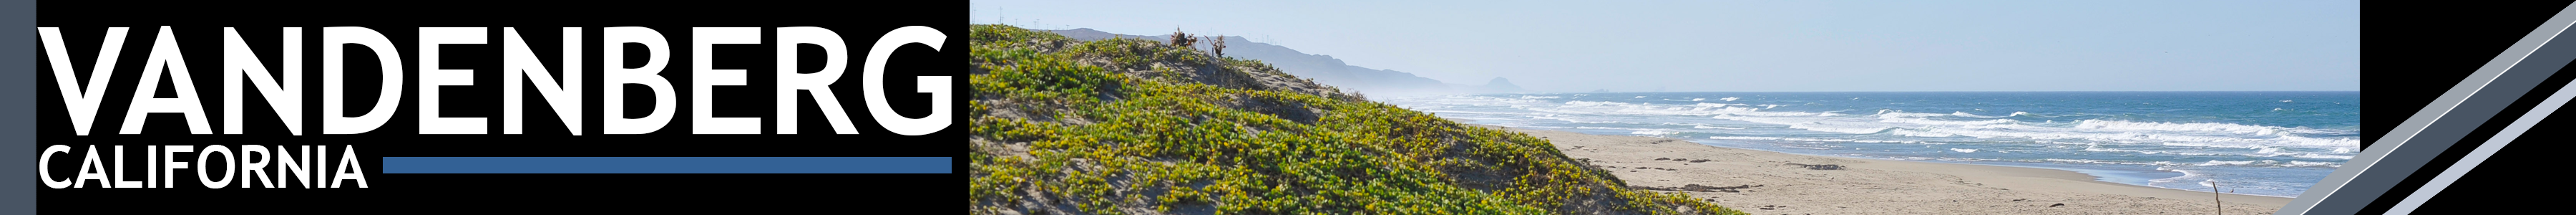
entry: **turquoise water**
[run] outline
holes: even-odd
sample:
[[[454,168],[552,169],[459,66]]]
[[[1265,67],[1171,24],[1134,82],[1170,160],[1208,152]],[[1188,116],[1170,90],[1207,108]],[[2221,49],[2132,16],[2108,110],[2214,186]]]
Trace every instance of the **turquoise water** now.
[[[2296,196],[2358,153],[2358,92],[2341,92],[1702,92],[1515,94],[1427,96],[1381,99],[1388,103],[1471,123],[1601,134],[1667,137],[1692,140],[1703,144],[1803,154],[2067,169],[2096,176],[2103,181],[2177,189],[2208,191],[2200,182],[2217,179],[2226,190],[2249,195]]]

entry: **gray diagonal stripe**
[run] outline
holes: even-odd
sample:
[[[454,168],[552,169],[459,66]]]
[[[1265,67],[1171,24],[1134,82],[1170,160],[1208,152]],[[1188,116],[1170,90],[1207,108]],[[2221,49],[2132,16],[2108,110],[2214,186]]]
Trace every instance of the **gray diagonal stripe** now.
[[[2460,140],[2541,82],[2576,58],[2576,46],[2545,46],[2566,34],[2559,34],[2576,22],[2576,16],[2569,16],[2576,7],[2564,9],[2556,15],[2401,124],[2395,129],[2277,212],[2276,215],[2307,214],[2352,214],[2357,213]]]
[[[0,58],[0,214],[36,214],[36,186],[27,186],[36,180],[36,157],[40,152],[35,138],[37,111],[36,89],[38,52],[33,38],[36,25],[35,1],[0,0],[0,42]]]
[[[2568,102],[2571,97],[2576,97],[2576,93],[2569,93],[2572,89],[2576,89],[2576,84],[2566,85],[2509,125],[2502,131],[2494,136],[2405,198],[2389,210],[2389,214],[2408,214],[2439,193],[2466,173],[2470,171],[2504,147]]]

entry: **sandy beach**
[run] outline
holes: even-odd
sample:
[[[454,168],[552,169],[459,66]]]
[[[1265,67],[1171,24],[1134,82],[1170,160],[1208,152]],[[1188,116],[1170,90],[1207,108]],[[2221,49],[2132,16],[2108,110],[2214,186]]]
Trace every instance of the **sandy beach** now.
[[[2223,201],[2225,214],[2270,214],[2292,199],[2286,198],[2178,190],[2103,182],[2081,173],[2051,169],[1816,156],[1711,146],[1676,139],[1632,136],[1593,135],[1561,131],[1506,128],[1551,140],[1558,149],[1597,168],[1610,169],[1630,186],[1670,192],[1683,192],[1725,206],[1756,214],[2213,214],[2222,209],[2212,199]]]

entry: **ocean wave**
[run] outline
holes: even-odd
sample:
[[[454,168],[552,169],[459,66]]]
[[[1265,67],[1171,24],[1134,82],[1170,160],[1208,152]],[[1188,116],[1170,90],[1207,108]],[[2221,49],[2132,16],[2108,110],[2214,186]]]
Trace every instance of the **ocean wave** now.
[[[2283,166],[2296,167],[2311,167],[2315,166],[2340,167],[2340,163],[2322,162],[2291,161]]]
[[[1962,121],[1940,120],[1910,117],[1897,117],[1886,115],[1881,116],[1879,122],[1931,125],[1983,125],[2010,124],[2021,123],[2021,121],[2006,119],[1976,120],[1974,121]]]
[[[2064,159],[2050,158],[2048,159],[2041,159],[2042,161],[2060,163],[2098,164],[2109,164],[2132,165],[2155,165],[2154,163],[2144,162],[2133,162],[2111,161],[2102,160],[2082,159]]]
[[[1889,131],[1891,134],[1916,137],[1953,137],[1958,135],[1953,134],[1934,132],[1926,132],[1908,129],[1896,129]]]
[[[2167,151],[2136,150],[2126,149],[2120,149],[2104,148],[2097,144],[2088,144],[2086,148],[2078,150],[2082,151],[2105,152],[2118,152],[2135,153],[2148,155],[2167,154],[2175,155],[2196,156],[2223,155],[2225,154],[2205,153],[2171,152]]]
[[[1892,135],[1920,137],[1940,137],[1963,136],[1979,138],[2011,138],[2041,140],[2081,140],[2103,142],[2158,144],[2176,146],[2189,146],[2235,148],[2251,148],[2282,146],[2313,148],[2357,147],[2359,140],[2351,138],[2314,138],[2283,131],[2289,128],[2217,123],[2140,123],[2110,120],[2084,120],[2071,127],[2048,126],[2010,119],[1946,120],[1927,118],[1936,114],[1886,112],[1877,114],[1876,121],[1860,121],[1827,117],[1763,117],[1755,116],[1718,118],[1758,123],[1789,125],[1793,128],[1824,132],[1867,134],[1896,130]]]
[[[2189,164],[2182,164],[2159,162],[2167,165],[2186,166],[2235,166],[2258,167],[2334,167],[2339,168],[2341,163],[2325,162],[2291,161],[2286,162],[2275,160],[2255,160],[2235,161],[2209,160],[2201,163]]]
[[[2336,131],[2298,127],[2286,127],[2251,125],[2227,123],[2181,123],[2159,122],[2138,122],[2114,120],[2095,120],[2089,119],[2080,121],[2074,127],[2089,129],[2159,131],[2212,132],[2221,132],[2251,135],[2315,134],[2331,134],[2348,133],[2343,131]]]
[[[1533,119],[1546,119],[1563,121],[1573,123],[1599,124],[1610,123],[1621,123],[1618,121],[1603,120],[1597,121],[1593,121],[1581,120],[1570,117],[1558,117],[1555,115],[1549,115],[1545,116],[1526,116]]]
[[[1924,157],[1904,156],[1902,157],[1890,157],[1894,159],[1911,160],[1928,160],[1951,161],[2000,161],[2000,159],[1969,158],[1943,157]]]
[[[1734,136],[1712,136],[1708,139],[1716,139],[1739,140],[1780,140],[1785,138],[1777,137],[1756,137]]]
[[[1678,134],[1679,132],[1657,129],[1643,129],[1639,130],[1633,131],[1629,134],[1650,135],[1663,135]]]
[[[1767,140],[1782,141],[1805,142],[1841,142],[1864,143],[1894,143],[1917,144],[1941,144],[1939,143],[1930,143],[1919,141],[1887,140],[1871,140],[1849,139],[1828,139],[1806,138],[1763,137],[1733,136],[1712,136],[1707,139],[1740,140]]]
[[[1720,98],[1720,100],[1727,101],[1735,101],[1739,99],[1738,97],[1726,97],[1724,98]]]
[[[1722,127],[1702,125],[1696,125],[1692,128],[1699,129],[1715,129],[1738,130],[1745,129],[1747,128],[1731,127]]]
[[[1883,109],[1872,115],[1882,118],[1900,117],[1919,118],[1928,117],[1949,116],[1951,115],[1945,114],[1921,113],[1910,113],[1897,110],[1887,109]]]
[[[1998,118],[2011,117],[2009,116],[1985,116],[1968,113],[1962,112],[1955,112],[1949,115],[1962,117],[1983,118]],[[2023,114],[2026,112],[2015,112],[2013,116],[2018,116],[2019,114]]]
[[[2242,166],[2251,165],[2259,162],[2264,163],[2278,163],[2278,161],[2267,160],[2255,161],[2227,161],[2212,160],[2197,164],[2193,166],[2214,166],[2225,165]]]
[[[2279,157],[2283,156],[2299,158],[2322,159],[2337,159],[2348,160],[2354,157],[2350,155],[2335,155],[2301,152],[2292,152],[2287,149],[2279,147],[2265,147],[2259,149],[2255,152],[2247,155],[2262,157]]]
[[[1789,148],[1803,149],[1820,150],[1831,150],[1834,148],[1826,147],[1803,146],[1780,146],[1778,147]]]
[[[1801,124],[1789,124],[1790,128],[1814,131],[1843,133],[1856,134],[1871,134],[1883,132],[1897,127],[1879,126],[1859,126],[1831,125],[1819,123],[1803,123]]]
[[[2299,158],[2322,159],[2336,159],[2349,160],[2354,158],[2354,156],[2348,155],[2326,155],[2310,153],[2302,153],[2304,154],[2292,155],[2289,156]]]
[[[1716,95],[1668,95],[1654,99],[1622,99],[1610,94],[1591,99],[1576,94],[1508,94],[1500,95],[1403,98],[1388,103],[1449,117],[1507,117],[1519,120],[1479,120],[1471,123],[1568,130],[1625,135],[1703,139],[1708,144],[1858,157],[1958,161],[1990,161],[2061,165],[2113,165],[2180,173],[2184,177],[2147,177],[2149,186],[2182,188],[2207,179],[2274,180],[2273,174],[2327,171],[2353,158],[2360,151],[2358,125],[2332,123],[2330,118],[2283,115],[2292,112],[2342,110],[2331,108],[2289,110],[2286,105],[2273,114],[2241,115],[2247,106],[2222,107],[2187,104],[2173,100],[2144,101],[2163,104],[2139,106],[2140,102],[2110,102],[2129,105],[2113,107],[2023,105],[2030,102],[1949,101],[1891,97],[1869,101],[1841,101],[1857,95],[1820,98],[1796,95],[1765,95],[1765,101],[1728,100]],[[2293,194],[2301,187],[2292,185],[2275,186],[2269,181],[2244,181],[2228,188],[2278,187]]]
[[[1954,117],[1960,114],[1911,113],[1893,110],[1882,110],[1872,115],[1875,121],[1860,121],[1819,113],[1762,111],[1751,109],[1736,109],[1730,106],[1721,110],[1715,118],[1758,123],[1788,125],[1792,128],[1835,133],[1868,134],[1884,132],[1897,128],[1905,128],[1903,133],[1891,133],[1895,135],[1922,137],[1939,137],[1962,136],[1981,138],[2016,138],[2042,140],[2062,140],[2067,139],[2127,143],[2165,143],[2169,145],[2194,145],[2212,147],[2251,148],[2270,146],[2292,146],[2321,148],[2358,146],[2358,140],[2350,138],[2313,138],[2298,135],[2302,133],[2333,133],[2306,131],[2312,129],[2218,123],[2186,123],[2136,122],[2112,120],[2082,120],[2070,125],[2059,124],[2051,126],[2010,119],[1945,120],[1935,117]],[[2025,112],[2014,115],[2030,115]]]
[[[1801,133],[1780,133],[1779,127],[1719,126],[1726,123],[1691,123],[1690,119],[1665,118],[1661,116],[1693,116],[1697,118],[1782,126],[1795,131],[1856,135],[1848,139],[1919,141],[1935,138],[1975,138],[1977,142],[2039,142],[2045,144],[2103,144],[2093,150],[2130,150],[2123,153],[2158,155],[2202,155],[2212,153],[2219,155],[2308,159],[2349,159],[2359,148],[2358,131],[2213,122],[2164,122],[2124,119],[2126,114],[2072,113],[2061,115],[2016,111],[1999,116],[1944,110],[1952,113],[1915,113],[1892,108],[1853,110],[1780,111],[1780,104],[1747,104],[1699,102],[1651,103],[1607,101],[1577,101],[1527,102],[1534,99],[1557,95],[1498,95],[1428,98],[1431,104],[1452,106],[1426,112],[1509,115],[1510,110],[1528,111],[1529,118],[1588,124],[1622,124],[1659,123],[1686,127],[1664,127],[1662,132],[1743,133],[1738,135],[1776,135]],[[2250,153],[2246,152],[2271,148],[2295,149]],[[2052,118],[2070,118],[2068,122],[2056,122]],[[1701,97],[1700,101],[1726,99]],[[2142,148],[2134,146],[2159,146],[2168,148]],[[1867,114],[1842,114],[1860,110]],[[1500,111],[1477,108],[1508,108]],[[1831,105],[1808,102],[1810,106]],[[1648,132],[1657,135],[1673,135],[1659,132]]]
[[[1564,103],[1566,105],[1579,107],[1594,106],[1621,105],[1628,104],[1626,103],[1617,102],[1597,101],[1569,101]]]

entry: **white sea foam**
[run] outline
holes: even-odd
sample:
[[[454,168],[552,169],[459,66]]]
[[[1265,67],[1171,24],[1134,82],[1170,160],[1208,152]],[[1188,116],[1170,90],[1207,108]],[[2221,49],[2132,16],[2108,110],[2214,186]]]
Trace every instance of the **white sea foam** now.
[[[2340,163],[2322,162],[2291,161],[2289,163],[2281,165],[2288,167],[2306,167],[2323,166],[2340,167]]]
[[[1747,128],[1731,127],[1722,127],[1702,125],[1696,125],[1692,128],[1699,129],[1715,129],[1738,130],[1745,129]]]
[[[1907,156],[1903,157],[1890,157],[1894,159],[1913,160],[1928,160],[1951,161],[1998,161],[1999,159],[1968,158],[1944,157],[1920,157]]]
[[[2286,149],[2279,147],[2264,147],[2255,152],[2247,155],[2262,157],[2277,157],[2284,156],[2300,158],[2321,159],[2339,159],[2348,160],[2354,157],[2349,155],[2333,155],[2313,153],[2291,152]]]
[[[1882,132],[1896,127],[1876,126],[1865,126],[1843,125],[1838,125],[1818,123],[1803,123],[1801,124],[1790,124],[1789,128],[1802,129],[1814,131],[1859,134],[1869,134]]]
[[[1650,135],[1667,135],[1680,133],[1667,130],[1655,129],[1646,129],[1644,130],[1639,130],[1631,132],[1629,134]]]
[[[1728,101],[1735,101],[1739,99],[1738,97],[1724,97],[1726,98],[1722,98],[1719,100]]]
[[[1905,136],[1922,137],[1952,137],[1957,135],[1953,134],[1934,132],[1919,131],[1908,129],[1897,129],[1889,131],[1893,134]]]
[[[1570,101],[1563,103],[1569,106],[1583,107],[1592,106],[1619,105],[1623,105],[1628,103],[1599,101],[1600,102],[1592,101]]]
[[[1917,144],[1941,144],[1939,143],[1929,143],[1917,141],[1881,140],[1836,139],[1797,138],[1769,137],[1726,136],[1713,136],[1708,139],[1741,140],[1769,140],[1799,142],[1842,142],[1865,143],[1894,143]]]
[[[1738,140],[1779,140],[1784,139],[1779,137],[1754,137],[1732,136],[1712,136],[1708,139],[1715,139]]]
[[[1922,144],[1928,148],[1896,147],[1895,153],[1967,153],[2003,156],[1995,153],[2037,153],[2050,160],[2018,160],[2014,162],[2035,162],[2158,166],[2187,174],[2205,174],[2170,169],[2181,168],[2203,171],[2217,168],[2218,174],[2235,174],[2233,168],[2330,168],[2354,157],[2359,145],[2351,128],[2322,129],[2219,122],[2161,122],[2136,119],[2163,117],[2136,117],[2094,113],[2052,113],[2048,115],[1982,108],[1979,113],[2011,113],[1997,116],[1933,107],[1903,107],[1908,110],[1932,112],[1920,113],[1893,108],[1847,107],[1808,102],[1802,105],[1730,103],[1742,98],[1668,98],[1663,102],[1614,102],[1618,99],[1569,101],[1559,95],[1519,95],[1431,97],[1405,103],[1406,108],[1449,115],[1478,116],[1524,116],[1533,120],[1484,121],[1519,127],[1572,126],[1645,136],[1684,136],[1723,140],[1711,144],[1756,144],[1766,147],[1827,151],[1866,150],[1852,156],[1900,156],[1881,153],[1889,143]],[[2136,160],[2195,159],[2191,161],[2157,162]],[[1918,158],[1923,159],[1986,159],[1982,158]],[[1748,126],[1744,122],[1776,126]],[[1778,108],[1802,109],[1789,112]],[[2061,124],[2053,119],[2070,119]]]
[[[2169,131],[2225,132],[2229,133],[2255,135],[2274,135],[2284,133],[2330,133],[2314,129],[2248,125],[2225,123],[2179,123],[2157,122],[2138,122],[2111,120],[2085,120],[2077,122],[2076,128],[2093,129],[2120,130]]]
[[[2195,166],[2212,166],[2227,165],[2240,166],[2253,165],[2257,163],[2278,163],[2278,161],[2269,160],[2249,161],[2227,161],[2211,160],[2199,164],[2195,164]]]
[[[2326,155],[2310,153],[2301,153],[2303,154],[2289,155],[2292,157],[2302,158],[2321,159],[2334,159],[2349,160],[2355,157],[2354,156],[2348,155]]]
[[[1834,148],[1828,147],[1824,147],[1802,146],[1779,146],[1777,147],[1790,148],[1802,149],[1821,150],[1831,150]]]
[[[1987,118],[2000,118],[1998,117],[1984,116],[1972,114],[1971,113],[1959,112],[1955,112],[1950,115],[1964,117]]]
[[[2154,165],[2154,163],[2138,162],[2130,162],[2110,161],[2086,159],[2062,159],[2050,158],[2051,159],[2041,159],[2048,162],[2067,163],[2096,164],[2112,164],[2135,165]]]
[[[2196,173],[2189,171],[2178,169],[2172,169],[2159,167],[2158,170],[2168,171],[2180,173],[2184,174],[2181,176],[2166,178],[2154,179],[2150,179],[2151,184],[2154,183],[2165,183],[2174,182],[2181,179],[2190,178],[2194,178],[2201,175]]]
[[[2238,161],[2216,160],[2210,160],[2199,163],[2186,164],[2167,162],[2156,162],[2155,165],[2160,165],[2159,169],[2172,169],[2168,166],[2230,166],[2253,167],[2334,167],[2339,168],[2341,163],[2333,162],[2286,161],[2288,162],[2273,160],[2246,160]]]
[[[1538,119],[1548,119],[1576,123],[1599,124],[1610,123],[1619,123],[1618,121],[1600,120],[1581,120],[1570,117],[1559,117],[1556,115],[1548,115],[1544,116],[1528,116],[1529,118]]]

